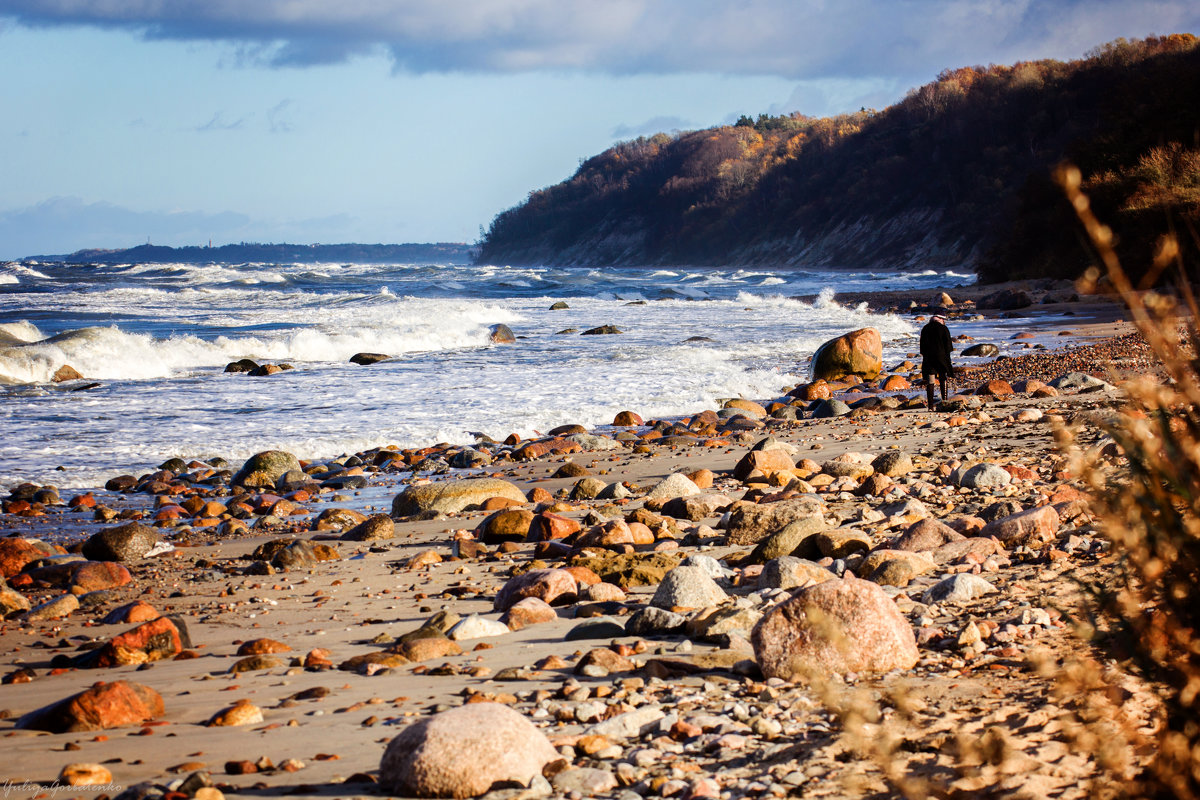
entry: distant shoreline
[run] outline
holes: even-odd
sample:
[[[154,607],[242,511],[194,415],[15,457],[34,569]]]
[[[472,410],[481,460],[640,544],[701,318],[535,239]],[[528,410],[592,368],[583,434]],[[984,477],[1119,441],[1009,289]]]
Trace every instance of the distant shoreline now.
[[[451,243],[360,244],[354,243],[332,244],[275,244],[239,243],[215,247],[197,246],[176,247],[148,245],[116,250],[86,249],[69,254],[28,256],[17,261],[26,262],[33,261],[87,264],[156,263],[317,263],[340,262],[365,263],[397,263],[420,262],[462,264],[472,264],[476,249],[472,244]]]

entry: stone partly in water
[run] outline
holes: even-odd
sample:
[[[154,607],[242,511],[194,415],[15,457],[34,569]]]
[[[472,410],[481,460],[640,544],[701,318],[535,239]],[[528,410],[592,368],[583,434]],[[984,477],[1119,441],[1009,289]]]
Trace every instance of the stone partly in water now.
[[[812,366],[812,380],[835,380],[850,376],[871,380],[877,378],[882,370],[882,343],[879,331],[873,328],[862,328],[826,342],[819,347],[813,357]]]
[[[489,329],[489,341],[493,343],[513,343],[517,340],[511,328],[504,324],[494,324]]]
[[[263,488],[274,487],[276,481],[288,472],[301,470],[301,466],[295,455],[284,451],[273,450],[261,452],[249,458],[232,478],[232,483],[246,486]]]
[[[919,653],[911,626],[892,601],[877,584],[849,577],[829,580],[798,591],[789,599],[770,609],[753,631],[752,640],[756,658],[765,677],[787,680],[807,680],[833,673],[877,673],[910,668],[917,663]]]
[[[429,511],[448,513],[460,511],[471,506],[476,506],[493,497],[505,498],[520,504],[527,502],[525,496],[515,484],[498,478],[475,478],[427,484],[407,487],[393,499],[392,515],[397,517],[414,515]]]
[[[985,343],[980,343],[967,347],[962,351],[961,355],[971,357],[987,357],[994,356],[999,354],[999,349],[995,344]]]
[[[580,335],[607,335],[620,334],[623,332],[612,325],[603,325],[583,331]]]
[[[410,797],[442,797],[465,798],[485,794],[498,782],[513,782],[525,786],[541,776],[543,767],[562,758],[542,732],[518,712],[496,703],[472,703],[440,713],[411,725],[389,743],[381,760],[379,781],[384,791]]]
[[[348,362],[360,365],[369,365],[390,359],[390,355],[379,353],[363,353],[357,353],[350,358]]]

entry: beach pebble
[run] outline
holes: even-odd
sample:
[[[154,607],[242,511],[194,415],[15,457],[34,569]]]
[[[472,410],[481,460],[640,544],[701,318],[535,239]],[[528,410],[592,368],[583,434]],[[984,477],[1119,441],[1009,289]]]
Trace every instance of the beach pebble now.
[[[658,501],[665,502],[671,499],[699,494],[702,490],[685,475],[681,473],[674,473],[656,484],[646,495],[645,500],[650,501]]]
[[[727,598],[725,591],[718,585],[704,566],[679,566],[667,573],[651,600],[651,605],[664,609],[688,608],[697,609],[712,605],[718,604]]]
[[[390,648],[390,651],[400,654],[410,661],[416,663],[430,660],[462,655],[462,648],[448,636],[437,635],[410,639],[399,643]]]
[[[892,478],[902,477],[913,470],[914,466],[910,456],[900,450],[889,450],[875,457],[871,462],[871,466],[875,473]]]
[[[259,638],[243,642],[238,648],[236,652],[236,656],[245,656],[271,654],[287,652],[292,651],[291,647],[279,641],[267,638]]]
[[[493,703],[473,703],[442,712],[409,726],[389,743],[381,760],[379,775],[380,786],[386,791],[412,797],[469,797],[485,794],[497,781],[513,781],[525,787],[539,777],[545,766],[562,758],[542,733],[520,714],[502,705]]]
[[[525,597],[536,597],[552,605],[560,605],[573,602],[577,599],[579,585],[572,574],[562,569],[541,569],[528,572],[509,579],[499,591],[494,601],[494,611],[506,611]]]
[[[365,542],[391,540],[395,535],[395,526],[391,517],[385,514],[373,514],[365,520],[351,528],[341,537],[345,540]]]
[[[262,723],[264,719],[261,708],[254,705],[248,700],[242,699],[233,706],[223,709],[215,714],[204,724],[208,727],[221,727],[249,725]]]
[[[618,786],[617,776],[612,771],[595,768],[583,767],[563,771],[554,776],[552,783],[554,789],[561,793],[568,794],[576,794],[586,797],[609,793]]]
[[[888,549],[918,552],[934,550],[950,542],[958,541],[965,538],[962,534],[940,521],[931,517],[914,522],[902,533],[890,540],[886,545]]]
[[[184,623],[178,618],[160,617],[141,624],[114,637],[100,647],[83,653],[74,660],[77,665],[83,667],[109,667],[121,665],[136,665],[174,657],[191,645]]]
[[[989,522],[978,535],[985,537],[993,537],[1010,547],[1022,545],[1033,547],[1038,547],[1054,540],[1057,535],[1060,522],[1059,515],[1053,506],[1048,505],[1027,510]]]
[[[658,636],[671,635],[683,629],[687,619],[684,615],[652,606],[647,606],[640,609],[631,615],[625,626],[625,632],[631,635],[644,636]]]
[[[70,594],[63,594],[32,607],[21,618],[27,622],[38,622],[59,619],[68,616],[80,608],[77,596]]]
[[[922,595],[921,602],[927,605],[938,603],[948,603],[961,604],[998,591],[993,585],[986,580],[970,573],[960,573],[943,580],[929,589]]]
[[[100,764],[94,763],[73,763],[64,766],[60,771],[57,780],[59,784],[74,787],[106,785],[112,783],[113,775],[107,768]]]
[[[989,463],[981,463],[973,466],[964,472],[958,482],[959,485],[968,488],[993,488],[1005,486],[1012,482],[1012,476],[1000,466]]]
[[[557,613],[549,604],[537,597],[526,597],[510,607],[500,619],[500,623],[506,625],[509,630],[516,630],[533,625],[546,623],[557,620]],[[611,587],[621,594],[619,599],[623,599],[624,594],[618,587]],[[589,597],[593,587],[589,585],[588,590]],[[609,584],[595,584],[607,586]]]
[[[832,572],[810,560],[788,556],[781,556],[767,562],[762,571],[758,585],[763,588],[782,589],[793,589],[812,583],[817,583],[835,578]]]
[[[470,615],[457,623],[448,631],[447,636],[452,640],[461,641],[500,636],[510,633],[510,628],[502,622],[488,619],[475,615]]]

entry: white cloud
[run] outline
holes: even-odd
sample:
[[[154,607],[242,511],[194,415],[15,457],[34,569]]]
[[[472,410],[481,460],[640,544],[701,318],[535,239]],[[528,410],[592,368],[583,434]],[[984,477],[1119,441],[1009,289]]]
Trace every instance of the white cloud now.
[[[453,3],[424,0],[253,0],[0,0],[0,26],[5,17],[30,26],[83,25],[134,30],[150,38],[232,42],[240,59],[283,67],[339,62],[355,55],[387,51],[398,69],[416,72],[578,70],[620,74],[703,72],[773,75],[799,79],[878,76],[929,77],[944,67],[1045,57],[1071,58],[1108,39],[1200,30],[1200,6],[1192,0],[825,0],[611,0],[602,3],[555,0],[459,0]]]

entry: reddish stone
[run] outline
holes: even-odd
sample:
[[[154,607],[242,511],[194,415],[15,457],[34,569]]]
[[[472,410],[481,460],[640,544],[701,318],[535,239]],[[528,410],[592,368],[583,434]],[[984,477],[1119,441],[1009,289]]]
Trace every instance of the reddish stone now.
[[[582,548],[591,547],[610,548],[636,544],[633,533],[628,524],[622,520],[617,519],[593,527],[575,539],[575,546]]]
[[[521,503],[511,498],[507,497],[496,496],[485,499],[480,505],[480,508],[485,511],[497,511],[506,509],[521,505]]]
[[[883,390],[891,392],[900,391],[906,391],[911,389],[911,384],[907,379],[899,375],[890,375],[883,386]]]
[[[569,566],[562,569],[572,575],[580,586],[590,586],[600,583],[601,579],[598,574],[588,567],[582,566]]]
[[[140,625],[115,637],[100,648],[85,654],[80,663],[85,666],[104,667],[139,664],[169,658],[181,652],[185,645],[180,632],[172,620],[161,617]]]
[[[1004,465],[1002,468],[1010,474],[1014,480],[1037,480],[1037,474],[1035,471],[1028,468],[1016,465]]]
[[[18,728],[60,733],[102,730],[128,725],[139,724],[164,714],[165,708],[161,696],[151,688],[133,682],[117,681],[112,683],[98,683],[90,689],[25,715],[17,723]]]
[[[279,653],[291,651],[292,648],[281,642],[267,638],[259,638],[242,643],[236,652],[237,656],[247,656]]]
[[[975,390],[976,394],[981,395],[999,397],[1008,397],[1014,395],[1015,393],[1011,385],[1006,381],[999,379],[994,379],[982,384]]]
[[[498,620],[514,631],[533,625],[556,621],[558,617],[553,608],[547,602],[535,597],[526,597],[515,604]]]
[[[65,553],[63,549],[42,542],[20,538],[5,538],[0,540],[0,577],[9,578],[19,573],[27,564],[44,556]]]
[[[1007,546],[1027,545],[1036,548],[1053,541],[1057,535],[1060,524],[1059,515],[1053,506],[1048,505],[1030,509],[999,519],[987,524],[979,534],[985,537],[994,537]]]
[[[305,655],[304,666],[307,669],[325,669],[332,668],[331,655],[333,654],[328,649],[320,648],[315,648]]]
[[[795,464],[791,456],[782,450],[773,449],[769,450],[749,451],[738,463],[734,469],[734,477],[739,480],[744,480],[756,471],[765,474],[794,468]]]
[[[644,420],[637,413],[630,411],[622,411],[616,415],[613,422],[613,426],[624,427],[640,426],[644,424]]]
[[[526,461],[544,457],[551,454],[558,455],[583,451],[581,445],[577,442],[561,438],[553,438],[528,443],[512,451],[512,458],[517,461]]]
[[[156,521],[165,521],[181,519],[188,516],[188,512],[182,507],[177,505],[168,505],[160,508],[154,515],[153,519]]]
[[[533,516],[528,528],[528,540],[536,542],[565,539],[579,532],[581,527],[578,521],[548,512],[543,512]]]
[[[531,571],[512,578],[501,588],[494,601],[494,609],[498,611],[506,611],[525,597],[536,597],[550,604],[562,604],[575,601],[578,591],[578,585],[573,575],[562,569],[545,569]]]
[[[93,493],[89,492],[82,495],[78,495],[71,498],[68,502],[69,507],[75,509],[83,509],[94,508],[96,504],[96,500]]]
[[[534,487],[527,492],[526,495],[529,502],[537,504],[547,504],[555,502],[552,494],[544,488],[538,487]]]
[[[158,618],[162,615],[153,606],[141,601],[136,601],[113,610],[100,621],[104,624],[126,624],[147,622]]]
[[[117,562],[89,561],[78,565],[71,576],[70,585],[88,592],[109,589],[130,584],[132,578],[127,568]]]

